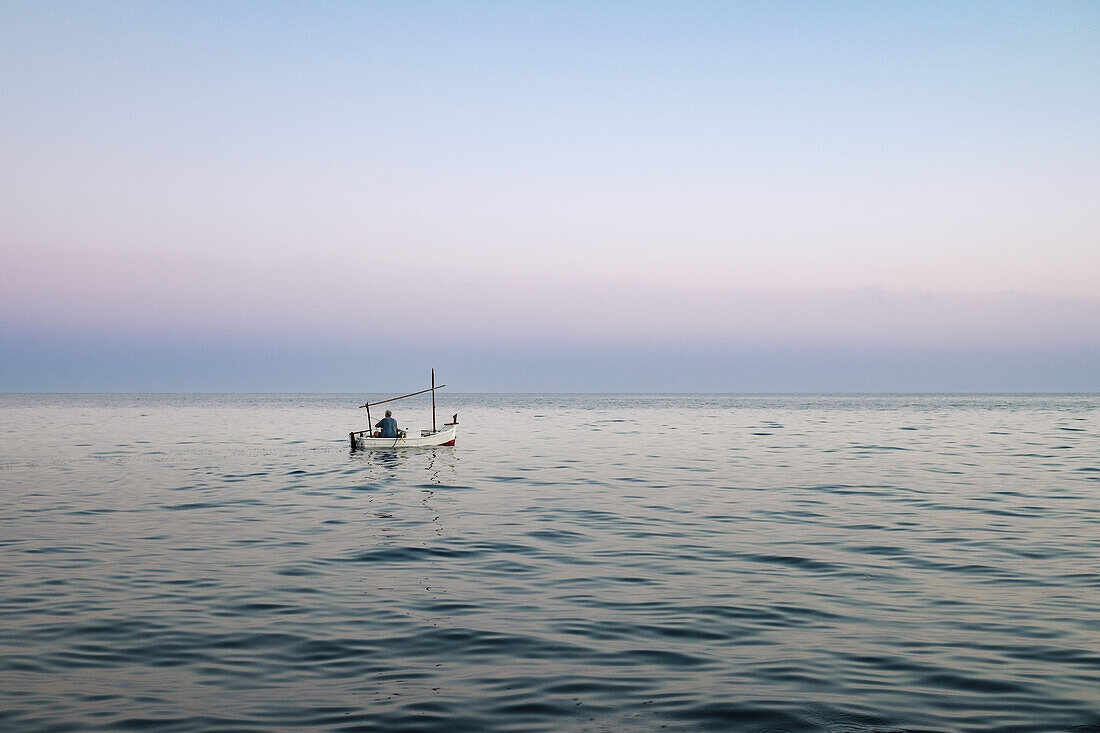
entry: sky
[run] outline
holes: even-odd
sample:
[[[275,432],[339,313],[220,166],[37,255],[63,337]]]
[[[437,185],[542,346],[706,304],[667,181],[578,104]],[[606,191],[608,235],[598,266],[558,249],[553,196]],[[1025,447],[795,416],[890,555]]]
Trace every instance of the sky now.
[[[1093,2],[187,2],[0,2],[0,391],[320,391],[381,392],[419,388],[431,368],[458,391],[765,391],[1100,391],[1100,4]]]

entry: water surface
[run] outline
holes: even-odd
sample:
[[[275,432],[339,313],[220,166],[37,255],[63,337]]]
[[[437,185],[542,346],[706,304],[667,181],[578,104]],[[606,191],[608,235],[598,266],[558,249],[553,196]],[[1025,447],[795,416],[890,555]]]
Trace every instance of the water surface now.
[[[1100,731],[1100,431],[1097,395],[793,396],[442,395],[439,416],[461,415],[456,447],[350,455],[346,432],[365,427],[361,395],[0,395],[0,673],[0,727],[12,730],[395,730]],[[395,412],[403,427],[430,424],[430,401],[399,402]]]

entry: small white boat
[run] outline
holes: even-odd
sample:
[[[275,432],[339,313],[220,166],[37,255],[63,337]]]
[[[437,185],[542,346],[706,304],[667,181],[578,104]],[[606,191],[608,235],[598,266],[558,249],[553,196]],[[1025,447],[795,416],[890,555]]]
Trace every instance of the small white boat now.
[[[390,438],[372,437],[369,431],[360,431],[349,434],[353,450],[409,448],[441,446],[455,446],[457,430],[457,424],[447,423],[440,429],[435,431],[427,429],[421,430],[419,436],[400,429],[398,438]]]
[[[435,402],[435,391],[447,385],[435,385],[434,368],[431,375],[432,385],[429,389],[362,405],[367,411],[368,429],[349,432],[349,441],[352,452],[358,450],[408,448],[443,446],[455,446],[458,418],[456,413],[450,422],[437,429]],[[432,428],[414,431],[399,429],[397,437],[381,437],[372,422],[370,412],[370,407],[426,393],[432,392]]]

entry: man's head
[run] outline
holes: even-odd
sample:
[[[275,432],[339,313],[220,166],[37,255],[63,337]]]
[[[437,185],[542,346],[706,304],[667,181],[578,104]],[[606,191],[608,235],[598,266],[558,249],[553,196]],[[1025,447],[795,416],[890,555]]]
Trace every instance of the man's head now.
[[[392,417],[392,413],[391,410],[386,410],[385,412],[385,416],[388,417]]]

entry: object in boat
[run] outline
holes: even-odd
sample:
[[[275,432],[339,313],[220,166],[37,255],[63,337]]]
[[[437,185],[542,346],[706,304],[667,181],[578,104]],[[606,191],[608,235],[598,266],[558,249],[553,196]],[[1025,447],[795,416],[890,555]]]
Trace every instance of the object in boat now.
[[[349,443],[353,452],[357,450],[384,449],[443,446],[454,446],[457,432],[458,414],[453,414],[452,421],[437,429],[436,421],[435,391],[447,385],[435,385],[433,368],[431,378],[433,384],[429,389],[362,405],[367,411],[369,429],[349,432]],[[373,437],[374,426],[370,414],[370,407],[426,393],[432,392],[432,428],[418,430],[399,430],[396,438]]]

